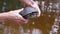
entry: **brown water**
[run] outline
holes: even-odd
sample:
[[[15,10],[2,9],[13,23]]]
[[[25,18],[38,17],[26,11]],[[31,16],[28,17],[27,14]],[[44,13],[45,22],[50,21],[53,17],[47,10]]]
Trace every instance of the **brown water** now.
[[[56,14],[52,13],[50,14],[52,16],[50,17],[47,16],[49,15],[48,13],[44,13],[43,17],[41,13],[41,16],[39,18],[29,19],[31,20],[27,23],[29,24],[23,24],[17,25],[19,24],[8,21],[4,23],[6,24],[0,24],[0,34],[49,34],[50,30],[51,31],[53,23],[54,23],[55,15]],[[58,34],[60,33],[60,29],[58,32]]]
[[[49,13],[51,12],[47,12],[46,8],[43,14],[43,10],[40,17],[39,18],[29,19],[31,20],[27,23],[29,24],[19,24],[19,25],[16,23],[10,21],[4,22],[5,24],[0,23],[0,34],[50,34],[48,33],[52,30],[52,26],[54,23],[54,19],[55,21],[56,14],[53,12]],[[49,2],[51,1],[51,2],[55,1],[56,2],[55,0],[52,1],[52,0],[46,0],[46,3],[44,3],[48,6],[49,6]],[[59,25],[59,29],[57,34],[60,34],[60,22]],[[15,6],[11,7],[13,8]],[[11,6],[12,6],[12,5],[8,5]],[[42,2],[42,1],[41,0],[41,2]],[[49,10],[48,9],[48,11],[49,11]],[[60,14],[59,15],[60,17]]]

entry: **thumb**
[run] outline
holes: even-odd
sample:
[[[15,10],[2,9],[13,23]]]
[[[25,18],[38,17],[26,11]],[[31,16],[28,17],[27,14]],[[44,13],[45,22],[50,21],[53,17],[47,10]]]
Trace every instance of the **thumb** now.
[[[38,9],[38,13],[37,17],[39,17],[41,13],[41,11],[38,6],[37,11]]]
[[[19,12],[23,11],[24,8],[20,9],[11,11],[10,12],[21,13]]]
[[[18,13],[24,10],[24,8],[16,10],[17,14]]]

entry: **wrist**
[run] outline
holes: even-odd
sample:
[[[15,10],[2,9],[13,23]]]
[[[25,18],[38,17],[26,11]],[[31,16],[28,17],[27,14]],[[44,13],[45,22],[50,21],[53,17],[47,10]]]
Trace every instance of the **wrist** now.
[[[8,12],[3,12],[5,13],[0,13],[0,21],[3,20],[1,21],[6,20],[7,20],[8,14]]]

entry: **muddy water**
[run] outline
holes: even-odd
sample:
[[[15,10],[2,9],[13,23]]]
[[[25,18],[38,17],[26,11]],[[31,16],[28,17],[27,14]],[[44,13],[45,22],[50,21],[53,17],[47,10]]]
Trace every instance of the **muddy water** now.
[[[51,5],[49,6],[49,2],[48,1],[50,0],[46,1],[46,2],[48,2],[48,3],[45,3],[47,6],[45,6],[45,5],[41,6],[41,9],[43,7],[43,10],[40,17],[39,18],[33,18],[33,19],[30,19],[30,21],[27,24],[17,24],[17,23],[11,22],[11,21],[3,22],[3,23],[0,23],[0,34],[50,34],[49,32],[52,30],[52,25],[54,24],[54,21],[56,16],[54,12],[55,10],[53,10],[53,12],[51,12],[52,10],[49,7],[51,7]],[[58,31],[57,34],[60,34],[60,27],[59,27],[59,30]],[[49,8],[49,10],[46,10],[47,8],[44,8],[44,7],[48,7]],[[43,4],[44,2],[43,3],[41,2]],[[50,9],[50,12],[49,12]],[[51,3],[50,3],[51,4]],[[44,12],[44,13],[43,13]],[[60,16],[60,15],[59,15]],[[59,23],[60,24],[60,23]],[[59,25],[60,26],[60,25]]]
[[[30,19],[30,21],[26,24],[18,24],[10,21],[4,22],[0,24],[0,34],[49,34],[50,30],[51,31],[53,23],[54,23],[54,18],[55,20],[54,16],[55,17],[54,13],[53,13],[49,14],[52,16],[51,17],[47,17],[50,15],[47,13],[44,13],[42,17],[42,13],[41,16],[38,18]],[[59,31],[60,31],[59,29],[58,33],[60,33]]]

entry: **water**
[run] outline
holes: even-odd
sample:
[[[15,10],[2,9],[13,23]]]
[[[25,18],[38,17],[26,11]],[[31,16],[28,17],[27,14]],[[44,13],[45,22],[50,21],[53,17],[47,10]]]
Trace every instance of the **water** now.
[[[41,6],[42,12],[42,13],[40,17],[39,18],[31,19],[32,20],[27,23],[29,24],[23,24],[19,25],[11,22],[5,23],[5,24],[1,22],[0,27],[0,34],[60,34],[60,31],[59,33],[60,30],[59,31],[60,26],[59,27],[60,23],[60,16],[59,18],[60,14],[60,9],[59,11],[60,7],[59,9],[59,3],[48,2],[49,5],[48,6],[44,4],[47,3],[45,1],[41,1],[42,5],[41,4],[42,8]],[[47,12],[45,13],[43,15],[43,12]],[[53,7],[53,5],[54,5],[54,6]],[[47,8],[47,9],[46,10],[46,8]],[[53,13],[55,14],[52,14]]]

